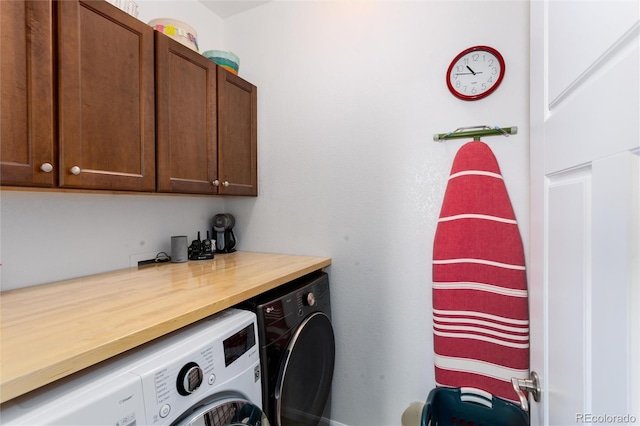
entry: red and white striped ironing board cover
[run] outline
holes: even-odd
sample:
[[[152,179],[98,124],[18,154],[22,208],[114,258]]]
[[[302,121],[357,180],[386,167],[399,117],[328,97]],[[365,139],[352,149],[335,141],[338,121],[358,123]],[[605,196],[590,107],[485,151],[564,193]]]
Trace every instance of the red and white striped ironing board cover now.
[[[481,141],[464,144],[455,156],[446,190],[434,241],[433,274],[433,319],[436,386],[475,388],[514,402],[519,401],[510,381],[512,377],[529,378],[529,325],[527,285],[523,247],[514,212],[496,159],[489,147]]]

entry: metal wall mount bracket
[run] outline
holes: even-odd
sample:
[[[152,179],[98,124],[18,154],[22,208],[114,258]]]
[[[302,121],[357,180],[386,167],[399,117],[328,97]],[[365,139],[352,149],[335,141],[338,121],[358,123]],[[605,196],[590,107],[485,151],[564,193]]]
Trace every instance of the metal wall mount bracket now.
[[[529,379],[521,379],[514,377],[510,379],[514,390],[519,398],[522,409],[527,412],[529,411],[529,406],[527,398],[523,391],[528,391],[536,402],[540,401],[541,393],[541,389],[539,376],[535,371],[531,371]]]
[[[517,126],[506,127],[502,128],[497,126],[479,125],[475,126],[461,127],[451,132],[434,134],[433,139],[437,142],[442,142],[450,139],[463,138],[472,138],[476,141],[480,141],[481,137],[500,135],[507,137],[517,134]]]

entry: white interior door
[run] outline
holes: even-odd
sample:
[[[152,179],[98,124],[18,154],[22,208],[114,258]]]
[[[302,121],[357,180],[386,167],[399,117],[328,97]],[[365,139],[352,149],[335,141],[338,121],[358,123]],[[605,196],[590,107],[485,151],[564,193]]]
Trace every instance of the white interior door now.
[[[531,316],[531,369],[539,373],[543,391],[540,403],[531,403],[532,425],[570,425],[590,423],[615,423],[638,424],[640,420],[640,256],[640,2],[636,0],[531,0],[531,141],[531,222],[529,279]]]

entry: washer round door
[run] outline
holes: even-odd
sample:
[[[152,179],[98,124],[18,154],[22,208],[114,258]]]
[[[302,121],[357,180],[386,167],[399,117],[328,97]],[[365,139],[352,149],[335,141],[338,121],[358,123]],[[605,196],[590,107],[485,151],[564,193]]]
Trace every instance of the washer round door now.
[[[335,360],[335,340],[330,318],[322,312],[316,312],[305,318],[290,341],[284,356],[275,390],[276,406],[276,426],[298,426],[317,425],[321,419],[330,394]]]
[[[259,407],[246,400],[238,398],[227,398],[215,401],[198,408],[175,423],[174,426],[269,426],[269,423],[265,415]]]

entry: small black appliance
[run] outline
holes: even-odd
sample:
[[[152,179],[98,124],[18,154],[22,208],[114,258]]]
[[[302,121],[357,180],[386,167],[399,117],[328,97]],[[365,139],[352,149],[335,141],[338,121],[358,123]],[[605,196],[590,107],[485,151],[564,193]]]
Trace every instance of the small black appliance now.
[[[200,240],[200,232],[198,232],[198,238],[192,241],[191,245],[188,248],[188,260],[199,260],[214,259],[214,250],[212,241],[209,237],[209,231],[207,231],[207,236],[205,240]]]
[[[233,227],[235,224],[235,220],[234,216],[228,213],[223,213],[217,214],[213,217],[213,228],[215,240],[215,251],[219,253],[230,253],[235,251],[237,241],[233,231]]]

